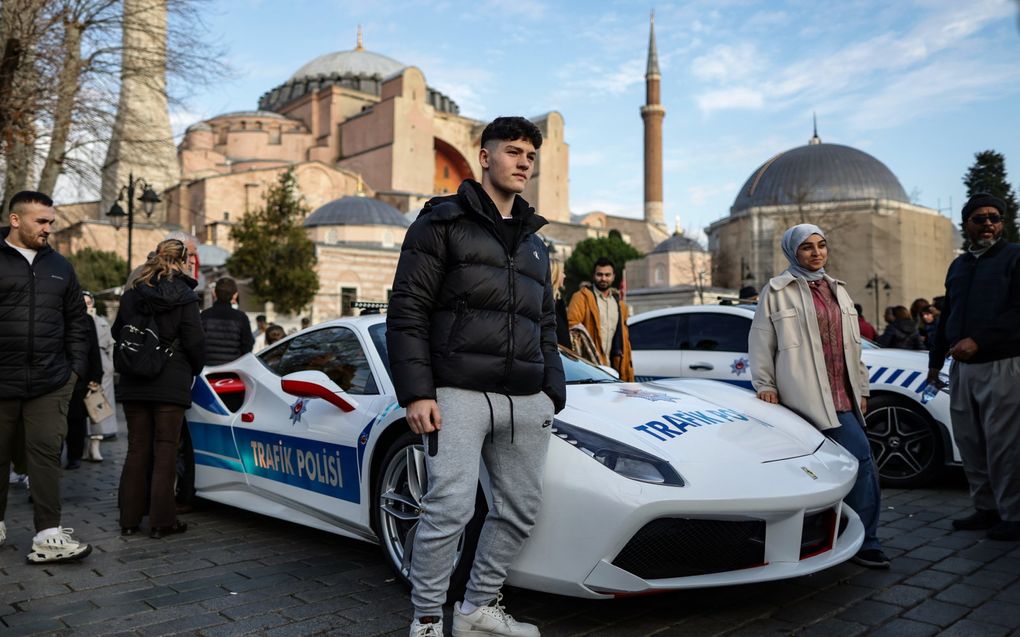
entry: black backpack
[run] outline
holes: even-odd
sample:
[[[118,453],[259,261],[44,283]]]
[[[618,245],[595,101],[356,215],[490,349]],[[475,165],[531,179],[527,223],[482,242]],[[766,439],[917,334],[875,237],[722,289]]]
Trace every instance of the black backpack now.
[[[135,320],[124,325],[121,329],[117,339],[113,357],[115,370],[120,373],[144,379],[153,379],[159,375],[173,354],[173,347],[161,345],[158,329],[152,312],[142,311]]]

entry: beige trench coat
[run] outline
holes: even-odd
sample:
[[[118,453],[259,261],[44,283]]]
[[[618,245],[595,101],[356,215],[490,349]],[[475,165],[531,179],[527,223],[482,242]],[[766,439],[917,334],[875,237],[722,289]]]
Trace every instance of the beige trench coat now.
[[[749,337],[749,355],[753,386],[756,392],[776,391],[781,404],[795,411],[821,430],[839,427],[823,355],[817,319],[810,290],[806,281],[785,272],[771,280],[762,290]],[[833,288],[842,313],[842,331],[846,366],[853,395],[854,410],[863,421],[860,409],[861,399],[869,395],[869,379],[867,369],[861,358],[861,340],[857,313],[842,281],[825,276]]]

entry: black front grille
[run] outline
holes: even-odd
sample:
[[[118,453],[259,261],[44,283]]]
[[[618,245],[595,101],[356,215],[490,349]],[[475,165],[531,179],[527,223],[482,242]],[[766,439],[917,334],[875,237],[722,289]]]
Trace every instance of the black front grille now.
[[[764,564],[765,532],[765,521],[731,521],[677,518],[661,518],[647,524],[635,534],[613,561],[614,565],[644,579],[662,579],[716,573],[758,566]]]

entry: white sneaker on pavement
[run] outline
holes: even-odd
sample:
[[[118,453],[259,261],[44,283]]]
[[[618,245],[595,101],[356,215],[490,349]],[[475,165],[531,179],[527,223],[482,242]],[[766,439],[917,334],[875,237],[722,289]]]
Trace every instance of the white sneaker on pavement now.
[[[540,633],[536,625],[516,621],[505,609],[500,603],[503,597],[502,593],[498,593],[496,599],[490,605],[479,607],[473,612],[467,615],[461,612],[459,602],[455,604],[453,616],[453,637],[484,637],[493,636],[516,637],[540,637]]]
[[[6,537],[6,526],[4,521],[0,521],[0,545],[4,544]]]
[[[28,554],[27,558],[30,563],[57,563],[78,560],[87,556],[92,550],[91,546],[71,538],[74,529],[59,527],[57,532],[48,535],[41,539],[33,539],[32,552]]]
[[[416,617],[410,626],[410,637],[444,637],[442,618],[433,623],[421,623]]]

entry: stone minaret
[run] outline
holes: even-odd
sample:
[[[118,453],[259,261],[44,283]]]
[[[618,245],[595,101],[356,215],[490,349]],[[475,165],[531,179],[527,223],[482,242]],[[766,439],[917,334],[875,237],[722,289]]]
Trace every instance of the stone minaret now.
[[[122,186],[128,185],[129,174],[146,181],[159,193],[179,181],[180,174],[176,150],[172,135],[166,91],[166,59],[167,13],[166,0],[124,0],[122,69],[119,102],[110,143],[102,172],[102,182],[100,215],[104,215],[116,198]],[[165,206],[158,206],[152,222],[165,221]],[[136,221],[145,222],[146,218],[136,200]],[[142,189],[136,188],[136,199]]]
[[[644,122],[644,218],[646,222],[665,228],[663,205],[663,148],[662,123],[666,112],[660,101],[660,77],[654,29],[654,11],[650,20],[650,34],[646,76],[646,103],[641,109],[641,115]]]

